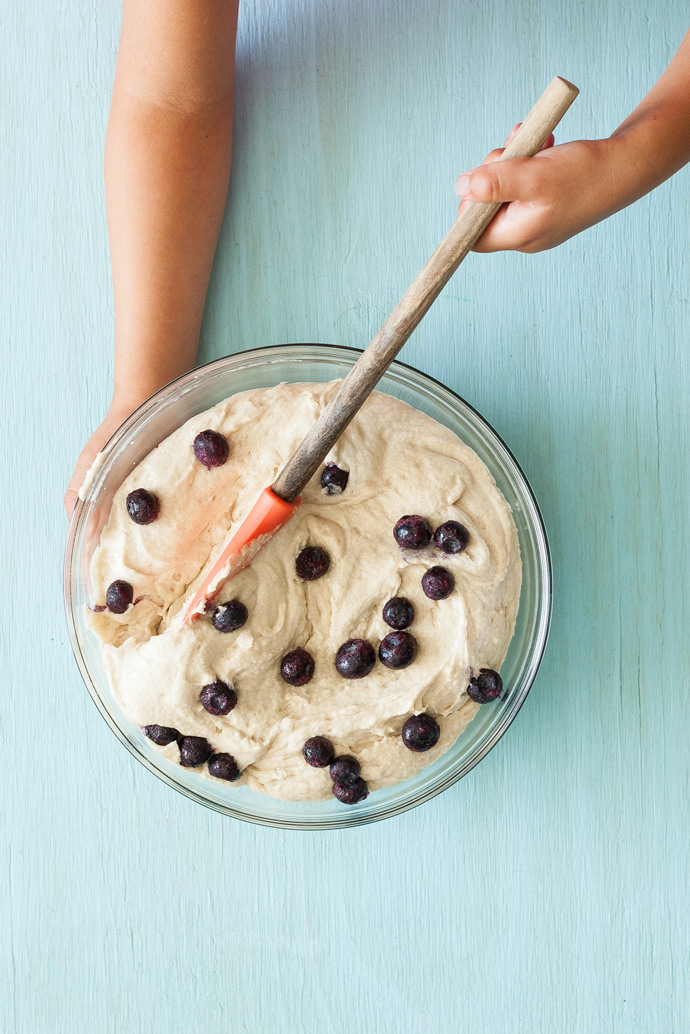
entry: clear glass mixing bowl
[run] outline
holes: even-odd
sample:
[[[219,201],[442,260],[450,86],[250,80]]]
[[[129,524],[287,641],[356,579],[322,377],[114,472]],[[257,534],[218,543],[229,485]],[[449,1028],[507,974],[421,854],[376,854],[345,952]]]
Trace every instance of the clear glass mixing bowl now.
[[[449,751],[406,781],[371,793],[367,799],[350,808],[337,801],[284,802],[232,784],[225,785],[167,761],[121,711],[112,694],[102,666],[98,641],[86,622],[90,562],[117,488],[144,456],[185,421],[237,392],[287,382],[328,381],[345,376],[360,353],[354,349],[322,344],[296,344],[250,350],[206,364],[176,380],[147,400],[119,429],[105,448],[103,461],[74,511],[68,534],[64,573],[66,615],[72,647],[87,689],[111,729],[138,760],[169,785],[195,801],[236,818],[277,827],[319,829],[354,826],[396,815],[433,797],[467,774],[492,748],[511,724],[533,683],[546,645],[551,615],[552,585],[550,554],[541,515],[528,482],[508,448],[490,426],[466,401],[432,378],[396,360],[376,389],[405,401],[447,427],[476,452],[486,464],[512,510],[517,529],[523,567],[520,603],[515,630],[501,673],[507,692],[502,700],[483,706]]]

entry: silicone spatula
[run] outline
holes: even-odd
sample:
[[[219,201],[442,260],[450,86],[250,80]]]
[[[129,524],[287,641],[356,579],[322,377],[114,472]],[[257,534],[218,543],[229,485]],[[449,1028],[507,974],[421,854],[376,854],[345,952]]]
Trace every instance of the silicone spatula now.
[[[443,288],[495,215],[502,204],[469,202],[461,206],[456,222],[407,290],[386,321],[344,379],[337,392],[278,475],[272,485],[264,489],[252,510],[225,546],[202,583],[186,602],[182,611],[184,625],[203,612],[233,574],[246,567],[270,536],[287,521],[300,504],[300,494]],[[500,160],[533,156],[540,150],[577,95],[579,89],[560,77],[554,77],[506,147]]]

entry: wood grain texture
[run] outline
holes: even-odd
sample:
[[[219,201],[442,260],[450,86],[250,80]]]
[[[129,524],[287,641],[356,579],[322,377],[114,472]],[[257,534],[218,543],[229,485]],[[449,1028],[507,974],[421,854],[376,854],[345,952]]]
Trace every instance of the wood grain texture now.
[[[79,449],[107,405],[111,372],[112,317],[102,192],[102,145],[118,34],[119,2],[8,0],[0,13],[4,58],[0,65],[2,396],[0,739],[4,783],[0,813],[0,1025],[1,1034],[178,1034],[193,1029],[269,1034],[441,1032],[685,1034],[689,1026],[690,799],[689,555],[685,530],[690,506],[688,170],[628,211],[546,255],[470,256],[404,347],[400,357],[456,389],[492,422],[522,464],[543,509],[555,563],[555,609],[550,645],[536,684],[507,736],[468,777],[435,800],[392,821],[349,832],[303,835],[254,827],[211,814],[170,791],[124,751],[88,699],[70,654],[62,611],[63,491]],[[499,144],[553,74],[563,74],[582,90],[557,138],[603,135],[615,128],[662,70],[688,26],[685,3],[562,2],[333,0],[242,0],[233,180],[205,321],[201,359],[270,343],[321,340],[364,348],[455,216],[454,178]]]

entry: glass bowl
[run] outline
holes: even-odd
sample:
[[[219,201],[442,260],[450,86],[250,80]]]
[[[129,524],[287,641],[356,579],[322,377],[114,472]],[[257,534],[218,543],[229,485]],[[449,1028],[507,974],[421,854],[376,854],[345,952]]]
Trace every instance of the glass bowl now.
[[[87,625],[90,561],[116,491],[126,476],[156,445],[193,416],[240,391],[272,386],[281,382],[326,381],[345,376],[361,352],[345,347],[317,344],[295,344],[254,349],[208,363],[178,379],[155,394],[127,419],[107,444],[100,464],[73,513],[67,540],[64,575],[66,614],[73,651],[88,691],[111,729],[141,763],[182,794],[219,812],[250,822],[286,828],[319,829],[355,826],[393,816],[432,798],[468,773],[498,741],[514,719],[535,678],[545,648],[550,624],[552,583],[549,548],[541,516],[530,486],[510,451],[489,424],[464,400],[436,380],[396,360],[378,384],[378,390],[403,400],[449,428],[483,459],[511,508],[517,529],[522,561],[522,585],[515,630],[501,673],[507,692],[502,700],[483,706],[450,749],[407,781],[372,792],[366,800],[350,808],[337,801],[295,802],[277,800],[241,786],[225,785],[168,761],[123,714],[113,696],[102,665],[98,641]]]

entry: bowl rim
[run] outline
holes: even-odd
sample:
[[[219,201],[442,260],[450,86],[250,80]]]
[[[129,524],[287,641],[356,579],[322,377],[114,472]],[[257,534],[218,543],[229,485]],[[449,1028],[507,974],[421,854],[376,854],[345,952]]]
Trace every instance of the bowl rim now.
[[[553,565],[546,527],[532,487],[513,452],[493,426],[477,409],[457,392],[432,375],[396,358],[384,372],[399,372],[421,379],[442,395],[448,394],[453,402],[469,413],[487,436],[493,448],[497,444],[517,476],[524,499],[529,505],[530,522],[539,546],[541,589],[539,596],[539,619],[534,634],[535,651],[531,654],[523,692],[505,709],[485,740],[478,744],[469,757],[429,785],[416,789],[413,797],[387,803],[377,810],[358,811],[356,807],[338,812],[334,819],[321,815],[294,817],[267,816],[224,805],[195,790],[164,770],[156,758],[142,751],[139,744],[116,719],[98,691],[82,650],[71,600],[71,576],[75,548],[91,492],[100,486],[101,467],[108,474],[106,462],[120,440],[150,412],[155,410],[161,397],[173,394],[175,388],[187,383],[192,389],[211,368],[233,367],[245,361],[256,364],[279,353],[281,359],[328,360],[329,356],[353,365],[363,350],[348,346],[314,342],[293,342],[248,348],[204,362],[167,383],[141,403],[116,429],[101,450],[99,466],[86,488],[84,498],[80,493],[70,519],[64,554],[64,606],[71,648],[89,696],[108,725],[137,761],[162,781],[189,799],[221,814],[254,824],[285,829],[310,830],[339,829],[360,826],[402,814],[435,797],[467,775],[497,744],[514,720],[530,692],[544,657],[550,633],[553,607]],[[304,349],[319,350],[315,356],[305,355]]]

